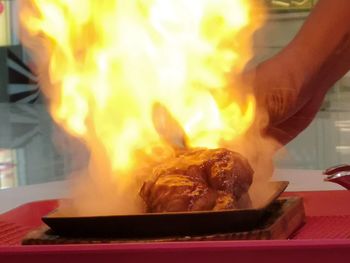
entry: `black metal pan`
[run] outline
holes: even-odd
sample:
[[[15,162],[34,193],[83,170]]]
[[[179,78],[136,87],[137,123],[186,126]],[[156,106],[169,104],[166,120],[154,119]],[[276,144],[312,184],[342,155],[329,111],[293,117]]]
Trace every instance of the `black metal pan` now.
[[[259,200],[259,205],[254,205],[255,201],[252,195],[252,207],[231,210],[215,211],[186,212],[164,213],[149,213],[133,215],[121,215],[86,217],[73,217],[60,215],[58,211],[54,211],[41,219],[57,234],[68,237],[92,237],[137,238],[150,238],[174,236],[185,236],[202,235],[243,231],[248,231],[254,228],[262,217],[266,208],[288,187],[288,182],[282,181],[270,183],[272,191],[264,200]]]

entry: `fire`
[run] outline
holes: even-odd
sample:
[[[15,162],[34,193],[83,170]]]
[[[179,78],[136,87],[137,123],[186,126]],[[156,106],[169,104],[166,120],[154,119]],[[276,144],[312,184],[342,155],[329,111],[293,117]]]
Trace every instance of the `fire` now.
[[[152,108],[157,103],[164,105],[186,132],[187,144],[192,147],[218,147],[224,142],[232,141],[245,133],[254,120],[256,106],[254,97],[247,87],[237,87],[229,81],[241,72],[251,56],[251,35],[258,27],[261,21],[255,18],[257,2],[245,0],[129,0],[104,1],[84,0],[31,0],[22,2],[21,19],[24,30],[23,42],[31,50],[38,67],[42,87],[49,101],[51,113],[55,121],[61,125],[70,133],[84,141],[91,151],[92,157],[100,165],[108,166],[113,176],[130,172],[137,164],[137,157],[141,151],[144,156],[154,155],[155,149],[167,149],[166,143],[162,141],[152,122]]]

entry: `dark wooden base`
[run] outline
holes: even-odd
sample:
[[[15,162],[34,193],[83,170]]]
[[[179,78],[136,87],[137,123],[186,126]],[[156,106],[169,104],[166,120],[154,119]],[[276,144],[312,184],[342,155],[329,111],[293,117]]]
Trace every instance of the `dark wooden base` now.
[[[71,238],[55,235],[47,226],[43,226],[31,232],[23,239],[22,244],[25,245],[52,244],[89,244],[110,243],[143,242],[161,242],[184,241],[197,241],[230,240],[257,240],[280,239],[287,239],[305,222],[305,213],[302,198],[298,197],[285,197],[277,200],[268,208],[258,226],[250,231],[229,233],[220,233],[202,236],[190,236],[172,237],[148,239],[128,239],[104,238],[100,239],[94,238]]]

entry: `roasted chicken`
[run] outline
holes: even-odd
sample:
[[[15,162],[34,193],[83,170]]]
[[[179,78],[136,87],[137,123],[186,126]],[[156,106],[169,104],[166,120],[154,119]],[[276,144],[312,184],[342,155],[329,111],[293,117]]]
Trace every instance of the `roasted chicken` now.
[[[247,192],[252,182],[253,171],[247,160],[241,154],[225,149],[195,149],[186,152],[169,161],[154,168],[151,178],[144,183],[140,191],[140,195],[146,204],[147,212],[167,212],[190,211],[215,210],[232,209],[237,207],[237,201],[242,195]]]

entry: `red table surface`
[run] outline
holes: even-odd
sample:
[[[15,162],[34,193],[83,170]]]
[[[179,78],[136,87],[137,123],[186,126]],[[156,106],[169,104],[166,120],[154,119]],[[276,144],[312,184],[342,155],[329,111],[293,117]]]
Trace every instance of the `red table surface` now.
[[[23,246],[19,243],[22,237],[30,230],[41,224],[41,217],[56,207],[57,203],[53,200],[30,203],[23,205],[0,216],[0,262],[102,262],[181,262],[255,262],[283,263],[290,262],[350,262],[350,191],[338,191],[304,192],[285,193],[284,196],[297,195],[303,197],[307,219],[306,224],[289,240],[224,241],[188,242],[117,244],[75,245]]]

